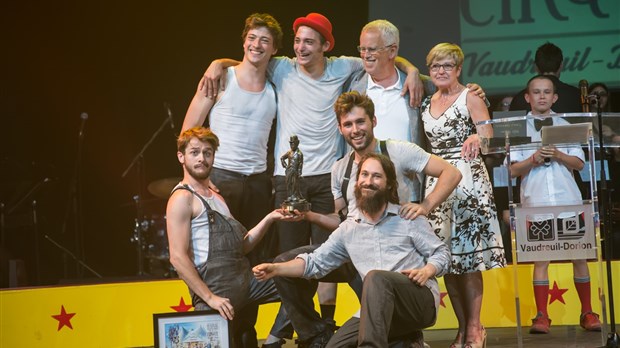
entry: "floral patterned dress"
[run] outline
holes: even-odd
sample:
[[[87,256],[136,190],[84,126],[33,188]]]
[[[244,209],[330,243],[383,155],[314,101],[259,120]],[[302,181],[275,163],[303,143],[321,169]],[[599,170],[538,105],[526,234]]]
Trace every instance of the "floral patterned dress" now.
[[[490,181],[486,168],[481,157],[470,160],[461,158],[460,151],[466,139],[477,131],[466,106],[467,87],[443,114],[435,118],[430,112],[430,96],[424,100],[421,107],[424,130],[432,149],[432,153],[444,159],[459,169],[462,174],[462,180],[446,201],[427,216],[436,235],[446,243],[452,251],[451,274],[461,274],[486,270],[505,266],[506,263],[499,224]],[[432,192],[437,181],[434,177],[427,176],[426,187],[426,195]]]

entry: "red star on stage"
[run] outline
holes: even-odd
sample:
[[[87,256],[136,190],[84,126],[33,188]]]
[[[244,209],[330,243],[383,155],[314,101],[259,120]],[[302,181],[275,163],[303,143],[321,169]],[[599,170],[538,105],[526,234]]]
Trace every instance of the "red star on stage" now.
[[[64,305],[61,305],[61,310],[60,314],[51,316],[55,319],[58,320],[58,327],[57,331],[59,331],[65,326],[69,327],[67,328],[73,329],[71,322],[72,317],[77,313],[67,313],[65,310]]]
[[[170,306],[170,308],[171,308],[177,312],[187,312],[194,306],[186,304],[185,303],[183,297],[181,297],[179,305],[175,306]]]
[[[445,296],[449,295],[448,294],[447,292],[440,292],[440,306],[444,307],[445,309],[446,307],[446,306],[443,300]]]
[[[563,294],[569,290],[567,289],[563,289],[559,288],[556,281],[554,281],[553,287],[549,291],[550,298],[549,299],[549,304],[551,304],[555,301],[557,300],[561,302],[562,304],[566,304],[563,298]]]

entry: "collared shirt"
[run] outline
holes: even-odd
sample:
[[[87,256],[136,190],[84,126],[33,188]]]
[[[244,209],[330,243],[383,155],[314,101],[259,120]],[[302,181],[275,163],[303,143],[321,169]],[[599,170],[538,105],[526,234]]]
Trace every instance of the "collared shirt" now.
[[[447,247],[433,232],[428,221],[425,217],[419,217],[413,220],[405,220],[398,215],[399,205],[389,203],[381,219],[375,223],[369,221],[358,211],[340,225],[321,246],[312,253],[299,255],[297,257],[305,260],[304,278],[320,278],[350,260],[363,279],[370,270],[381,270],[398,272],[403,270],[420,269],[428,263],[432,264],[437,270],[436,277],[445,274],[448,270],[450,262],[450,253]],[[432,276],[425,285],[431,290],[435,299],[435,306],[438,311],[440,298],[439,288],[436,278]]]
[[[574,178],[572,171],[558,161],[552,161],[547,165],[539,165],[531,168],[529,172],[522,177],[521,188],[521,204],[527,204],[557,203],[568,204],[580,204],[582,197]],[[581,161],[585,161],[585,156],[581,147],[577,145],[571,145],[567,146],[557,146],[558,150],[570,156],[578,157]],[[528,119],[526,126],[527,136],[531,136],[531,143],[541,142],[541,132],[536,130],[533,119]],[[535,148],[530,150],[523,150],[511,151],[511,161],[516,162],[522,161],[530,158],[536,152]],[[552,117],[553,125],[569,124],[564,119],[557,117]]]
[[[396,73],[398,78],[394,84],[385,88],[373,81],[371,77],[368,78],[367,94],[372,100],[375,106],[375,113],[377,120],[377,125],[374,129],[374,133],[377,138],[384,139],[392,139],[412,142],[411,133],[411,127],[406,103],[401,93],[402,90],[401,85],[400,74]]]

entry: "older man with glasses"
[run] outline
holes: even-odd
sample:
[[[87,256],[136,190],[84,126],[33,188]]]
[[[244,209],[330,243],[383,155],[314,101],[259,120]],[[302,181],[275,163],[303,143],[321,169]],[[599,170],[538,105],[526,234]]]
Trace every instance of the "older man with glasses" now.
[[[379,139],[391,139],[412,142],[423,148],[428,148],[421,121],[417,101],[422,99],[422,94],[415,100],[410,99],[410,95],[405,93],[403,86],[407,75],[396,68],[396,59],[399,49],[399,30],[395,25],[386,20],[376,20],[370,22],[363,27],[360,36],[360,43],[357,47],[363,62],[364,70],[353,77],[348,87],[349,91],[357,91],[364,95],[368,95],[374,103],[377,123],[374,129],[375,136]],[[414,189],[409,200],[413,202],[419,202],[423,199],[422,191],[424,176],[421,172],[414,183]],[[420,75],[423,85],[424,96],[432,94],[437,90],[427,75]],[[481,97],[485,97],[483,90],[477,84],[469,84],[471,91]]]

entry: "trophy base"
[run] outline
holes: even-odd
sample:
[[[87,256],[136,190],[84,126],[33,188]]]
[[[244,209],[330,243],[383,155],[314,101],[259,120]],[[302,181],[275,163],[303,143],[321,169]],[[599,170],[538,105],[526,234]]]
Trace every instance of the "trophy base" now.
[[[282,203],[281,208],[290,214],[294,214],[294,211],[297,210],[301,212],[305,212],[310,210],[311,204],[305,200],[293,201],[289,201],[287,200]]]

